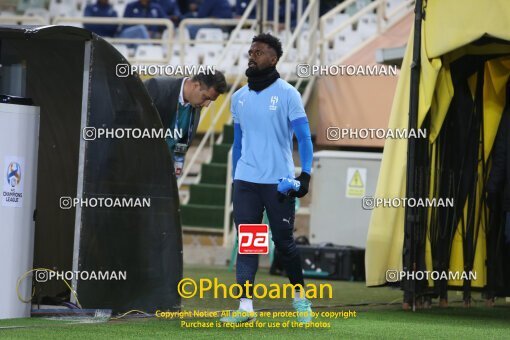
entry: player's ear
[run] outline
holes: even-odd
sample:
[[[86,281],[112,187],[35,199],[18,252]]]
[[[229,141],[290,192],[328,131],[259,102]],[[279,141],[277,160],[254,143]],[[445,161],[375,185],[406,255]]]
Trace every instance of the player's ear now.
[[[272,66],[276,66],[276,65],[278,61],[278,59],[276,55],[274,56],[272,56],[271,62]]]

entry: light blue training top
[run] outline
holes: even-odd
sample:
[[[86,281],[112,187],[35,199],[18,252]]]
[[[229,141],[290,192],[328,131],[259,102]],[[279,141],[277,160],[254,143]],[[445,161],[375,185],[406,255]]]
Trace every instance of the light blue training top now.
[[[292,156],[293,146],[293,130],[292,125],[296,126],[296,123],[305,123],[308,127],[308,122],[299,92],[291,85],[282,79],[278,79],[264,90],[257,92],[249,89],[247,85],[236,91],[232,97],[231,106],[231,111],[233,115],[234,124],[239,124],[242,133],[241,146],[241,154],[235,169],[234,179],[263,184],[277,184],[280,178],[287,177],[294,177],[294,164]]]

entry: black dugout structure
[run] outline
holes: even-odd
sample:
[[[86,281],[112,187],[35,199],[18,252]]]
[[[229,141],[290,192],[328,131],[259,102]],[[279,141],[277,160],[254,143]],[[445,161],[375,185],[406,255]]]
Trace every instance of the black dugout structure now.
[[[119,313],[133,309],[151,312],[158,310],[175,310],[180,308],[180,298],[177,292],[177,285],[182,276],[182,242],[178,195],[172,161],[164,139],[103,138],[85,141],[82,133],[84,128],[163,128],[158,113],[138,76],[117,77],[116,72],[117,65],[128,63],[115,48],[98,36],[80,28],[61,26],[29,27],[14,26],[2,26],[0,32],[0,94],[28,97],[41,109],[35,223],[34,268],[45,268],[61,271],[126,271],[126,280],[73,280],[73,287],[83,308],[107,308]],[[150,199],[150,207],[119,208],[79,207],[68,209],[60,208],[60,197],[95,198],[117,198]],[[41,283],[34,281],[36,303],[45,297],[70,296],[64,283],[57,280]]]
[[[508,180],[509,176],[500,176],[502,164],[510,159],[507,151],[510,144],[504,140],[509,125],[510,103],[510,31],[502,24],[510,21],[510,8],[507,0],[493,0],[490,5],[477,0],[465,0],[461,7],[456,0],[416,0],[415,5],[415,21],[403,61],[389,121],[389,129],[421,129],[426,131],[426,138],[411,137],[407,140],[386,140],[376,192],[377,197],[405,197],[408,203],[405,207],[373,208],[367,239],[365,261],[367,286],[374,286],[400,284],[404,291],[403,308],[418,307],[431,304],[433,298],[439,298],[440,306],[448,306],[448,290],[461,290],[466,307],[472,303],[472,291],[481,291],[488,305],[492,305],[497,297],[510,296],[510,230],[507,226],[503,198],[510,188],[500,180]],[[387,273],[397,271],[396,281]]]
[[[440,128],[433,145],[429,139],[410,138],[408,142],[406,172],[406,197],[415,198],[423,197],[452,198],[455,203],[454,207],[406,208],[404,223],[403,268],[406,272],[426,271],[427,243],[429,241],[432,269],[441,273],[449,270],[453,262],[462,256],[463,271],[483,273],[481,264],[485,266],[486,282],[483,288],[473,287],[471,279],[463,280],[462,286],[450,285],[447,279],[438,279],[431,285],[425,280],[403,279],[404,302],[413,305],[430,302],[431,297],[439,297],[445,304],[448,300],[448,288],[463,290],[463,299],[466,306],[471,304],[473,290],[481,290],[487,300],[508,296],[510,292],[510,245],[505,239],[505,214],[502,208],[502,193],[494,194],[493,199],[487,189],[493,163],[495,140],[487,136],[489,130],[492,136],[506,124],[503,117],[510,115],[510,85],[509,74],[510,42],[488,32],[483,32],[483,24],[476,28],[481,31],[479,38],[453,51],[451,56],[442,56],[443,67],[448,67],[451,95],[443,121],[437,125],[436,108],[432,106],[420,126],[418,122],[420,94],[421,69],[423,49],[422,35],[423,25],[428,20],[431,26],[445,20],[429,16],[437,16],[438,0],[416,0],[410,76],[408,129],[424,128],[428,131]],[[462,252],[453,253],[456,233],[462,237]],[[483,252],[486,261],[476,263],[477,252]],[[499,116],[495,125],[490,115],[495,113]],[[426,17],[427,6],[433,3],[433,7]],[[447,95],[443,92],[436,96]]]

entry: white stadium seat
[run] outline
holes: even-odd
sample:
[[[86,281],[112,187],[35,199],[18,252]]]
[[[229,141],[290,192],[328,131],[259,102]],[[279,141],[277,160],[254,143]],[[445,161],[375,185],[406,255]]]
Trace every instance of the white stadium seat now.
[[[226,65],[227,66],[223,66],[223,64],[220,64],[220,67],[224,70],[237,75],[237,74],[242,73],[243,75],[248,66],[248,49],[246,49],[241,52],[238,58],[235,55],[228,57],[235,61],[237,59],[237,63],[230,66]]]
[[[200,28],[197,33],[196,37],[196,41],[210,41],[223,42],[224,39],[222,30],[218,28]]]
[[[188,48],[184,54],[184,65],[198,65],[200,60],[200,54],[198,50],[194,47],[188,47]],[[183,53],[182,50],[181,53]],[[181,58],[177,59],[180,60],[180,59]]]
[[[325,33],[327,34],[333,31],[344,22],[348,20],[349,16],[350,15],[344,14],[337,14],[336,16],[329,18],[325,21]]]
[[[220,61],[219,59],[217,66],[220,71],[226,72],[233,73],[237,74],[237,69],[236,62],[238,61],[239,57],[239,56],[232,52],[228,52]]]
[[[25,11],[30,8],[36,8],[45,9],[46,5],[46,1],[44,0],[18,0],[18,3],[16,8],[16,12],[20,13]]]
[[[73,0],[51,0],[49,7],[49,13],[52,18],[61,16],[66,17],[80,16],[80,13],[78,11],[77,1]]]
[[[357,30],[360,36],[363,40],[365,40],[373,36],[377,33],[377,16],[374,14],[367,14],[360,18],[360,19],[357,26]]]
[[[255,31],[247,29],[242,29],[237,32],[237,33],[234,38],[234,42],[238,44],[251,44],[251,42],[253,38],[257,33]]]
[[[278,64],[278,69],[281,74],[282,72],[282,76],[284,76],[289,75],[287,74],[294,75],[296,72],[296,64],[292,62],[283,62]]]
[[[203,61],[202,64],[208,66],[218,66],[219,62],[219,59],[221,51],[220,52],[213,50],[210,50],[206,51],[203,57]]]
[[[24,16],[38,16],[43,18],[46,22],[46,24],[49,24],[50,20],[50,14],[48,10],[41,8],[29,8],[24,12]],[[21,24],[34,24],[34,22],[30,22],[26,21],[28,22],[24,22]]]
[[[146,45],[139,45],[137,48],[135,55],[135,59],[138,61],[152,61],[156,60],[163,59],[164,56],[162,47],[160,46]]]
[[[402,1],[404,0],[387,0],[386,5],[387,5],[387,9],[392,10],[393,10],[399,5],[404,2]]]
[[[72,7],[67,5],[64,5],[60,6],[56,6],[52,8],[50,8],[50,14],[51,18],[60,17],[70,17],[81,16],[74,7]]]
[[[360,36],[357,32],[349,30],[345,30],[339,34],[336,38],[334,42],[334,52],[337,57],[341,57],[348,54],[362,42],[362,40]]]
[[[114,10],[117,12],[117,16],[119,17],[123,17],[126,5],[126,3],[118,3],[113,5]]]
[[[209,51],[220,52],[224,48],[224,44],[223,31],[218,28],[200,28],[197,33],[195,40],[195,46],[201,50],[204,57]]]
[[[113,48],[114,46],[120,54],[121,53],[126,59],[129,57],[129,50],[127,46],[128,45],[122,44],[113,44]]]

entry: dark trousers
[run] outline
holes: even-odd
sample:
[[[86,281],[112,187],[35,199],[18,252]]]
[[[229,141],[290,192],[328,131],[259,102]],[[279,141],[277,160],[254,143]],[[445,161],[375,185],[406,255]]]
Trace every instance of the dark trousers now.
[[[260,224],[262,220],[264,209],[266,209],[273,241],[278,252],[282,254],[283,264],[289,278],[290,284],[300,284],[304,286],[303,276],[300,255],[297,249],[293,236],[295,212],[295,198],[289,197],[282,201],[278,200],[277,184],[259,184],[238,180],[234,180],[233,201],[234,220],[236,227],[241,224]],[[236,268],[236,279],[238,284],[243,285],[248,281],[253,285],[258,267],[259,255],[255,254],[238,254]],[[253,295],[251,291],[246,292],[242,291],[245,298],[247,293]]]

